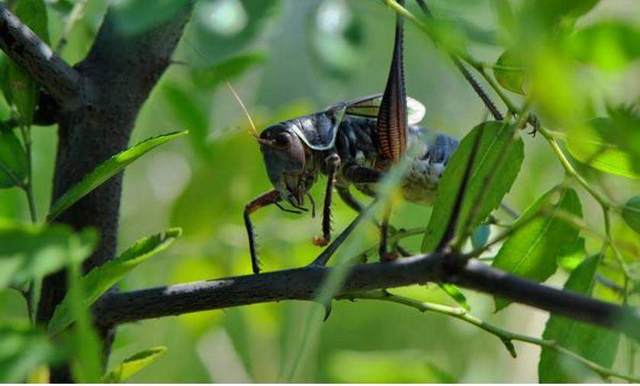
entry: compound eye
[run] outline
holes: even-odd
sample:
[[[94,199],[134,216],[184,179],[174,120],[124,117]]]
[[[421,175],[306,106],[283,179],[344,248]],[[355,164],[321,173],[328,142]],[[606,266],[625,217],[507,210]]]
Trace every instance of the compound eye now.
[[[277,134],[276,134],[273,139],[276,146],[281,147],[288,147],[291,141],[291,135],[287,132],[282,132]]]

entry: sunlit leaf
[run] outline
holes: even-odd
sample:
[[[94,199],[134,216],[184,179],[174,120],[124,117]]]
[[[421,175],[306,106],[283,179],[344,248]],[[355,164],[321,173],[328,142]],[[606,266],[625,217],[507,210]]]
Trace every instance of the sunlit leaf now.
[[[640,178],[640,171],[635,163],[635,157],[633,153],[626,151],[615,143],[611,142],[608,138],[616,133],[622,134],[622,130],[617,128],[617,126],[611,118],[596,118],[589,122],[589,123],[573,129],[568,133],[567,142],[568,149],[572,156],[583,163],[599,170],[605,172],[630,178]]]
[[[27,383],[32,383],[43,384],[50,383],[50,369],[48,365],[40,365],[30,372],[27,378]]]
[[[519,171],[524,156],[522,139],[518,138],[514,126],[500,122],[486,122],[474,128],[462,141],[450,160],[440,182],[432,213],[422,245],[422,252],[433,250],[439,243],[445,232],[454,208],[455,202],[473,146],[476,136],[481,134],[480,143],[457,222],[456,232],[458,236],[467,222],[469,229],[473,229],[483,221],[501,202],[504,196],[510,189]],[[490,189],[487,189],[487,181],[491,177]]]
[[[559,266],[567,271],[573,271],[576,267],[580,265],[585,258],[586,257],[585,240],[583,237],[578,237],[574,243],[560,247],[560,255],[557,260]]]
[[[95,169],[86,175],[52,204],[49,214],[47,218],[49,222],[54,219],[60,214],[70,207],[76,202],[88,194],[96,188],[120,172],[127,166],[137,159],[151,150],[178,137],[187,134],[187,131],[182,131],[159,136],[148,139],[140,143],[113,156],[102,163]]]
[[[75,234],[67,227],[58,225],[43,227],[28,225],[22,225],[0,221],[0,289],[5,288],[10,284],[19,285],[29,280],[41,278],[48,274],[56,271],[73,262],[80,262],[90,255],[96,242],[96,234],[90,230]]]
[[[528,80],[527,94],[536,105],[536,109],[548,125],[571,128],[593,117],[589,110],[590,92],[589,84],[580,80],[575,67],[575,63],[564,55],[558,55],[558,49],[550,46],[545,45],[535,50],[520,50],[526,55]]]
[[[631,24],[620,21],[604,21],[599,23],[592,25],[573,34],[568,41],[568,49],[577,59],[587,63],[593,64],[604,70],[617,70],[640,57],[640,48],[637,43],[640,39],[640,30]]]
[[[0,129],[0,188],[8,188],[16,186],[24,182],[28,172],[26,153],[21,143],[13,131]]]
[[[119,365],[104,375],[103,382],[108,383],[124,382],[154,362],[167,351],[167,347],[163,346],[158,346],[137,353],[127,358]]]
[[[27,323],[9,323],[5,321],[0,323],[0,382],[7,383],[22,383],[29,374],[40,366],[49,362],[54,356],[54,348],[49,342],[45,334],[40,331],[33,328]]]
[[[546,325],[543,335],[543,339],[550,340],[571,351],[606,368],[612,367],[619,341],[619,334],[614,331],[555,315],[551,315]],[[543,348],[538,366],[539,381],[546,383],[579,383],[591,380],[592,372],[573,360],[548,348]],[[564,289],[590,296],[595,285],[596,273],[600,260],[600,256],[593,256],[588,258],[574,270],[565,284]]]
[[[20,122],[25,125],[30,125],[32,121],[33,115],[37,101],[38,90],[36,84],[26,71],[11,61],[10,61],[7,69],[8,83],[8,89],[10,96],[10,102],[15,105],[19,115]],[[14,10],[15,15],[37,35],[47,44],[49,40],[47,25],[47,12],[45,4],[43,0],[21,0],[16,3]]]
[[[574,245],[580,232],[565,221],[541,212],[544,208],[552,210],[560,210],[578,217],[582,216],[581,204],[577,193],[572,189],[560,190],[555,188],[546,193],[527,209],[514,226],[521,226],[503,245],[493,262],[493,266],[502,270],[522,277],[541,282],[551,276],[557,270],[557,259],[562,255],[559,246]],[[496,297],[496,311],[502,309],[512,302]]]
[[[626,223],[636,232],[640,233],[640,196],[634,196],[627,201],[622,209],[622,216]]]
[[[332,382],[360,383],[456,383],[456,378],[430,363],[424,355],[417,351],[338,351],[328,359],[328,369]]]
[[[525,95],[524,85],[525,87],[526,78],[522,61],[512,50],[505,50],[494,65],[494,75],[498,83],[503,87],[508,90],[518,94]]]
[[[154,235],[140,240],[117,257],[94,269],[80,279],[80,284],[84,292],[83,304],[87,307],[91,305],[104,293],[133,269],[154,255],[168,248],[182,232],[179,228],[172,228],[166,232]],[[55,334],[61,331],[73,321],[73,315],[71,311],[71,299],[68,295],[57,307],[49,324],[49,333]]]
[[[522,8],[523,15],[527,15],[531,18],[538,19],[546,25],[551,26],[567,19],[573,20],[586,14],[594,8],[599,2],[599,0],[565,0],[561,1],[553,0],[527,0]]]
[[[81,283],[81,264],[71,263],[66,272],[68,290],[65,296],[68,299],[69,311],[72,320],[76,322],[72,327],[66,337],[72,348],[70,352],[71,357],[69,361],[73,378],[75,382],[82,383],[97,383],[103,371],[102,366],[102,345],[98,336],[89,307],[83,303],[84,293]],[[55,337],[60,341],[63,337]]]
[[[438,286],[462,307],[469,312],[471,308],[467,301],[466,297],[458,287],[452,284],[444,283],[440,283]]]

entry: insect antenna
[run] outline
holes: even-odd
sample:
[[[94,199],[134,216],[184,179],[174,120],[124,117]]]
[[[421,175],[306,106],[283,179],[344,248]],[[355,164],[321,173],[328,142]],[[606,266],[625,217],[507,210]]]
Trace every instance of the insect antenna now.
[[[227,86],[242,109],[248,120],[250,125],[250,133],[254,138],[258,139],[259,137],[256,127],[245,105],[238,94],[229,81],[225,81],[226,86]]]

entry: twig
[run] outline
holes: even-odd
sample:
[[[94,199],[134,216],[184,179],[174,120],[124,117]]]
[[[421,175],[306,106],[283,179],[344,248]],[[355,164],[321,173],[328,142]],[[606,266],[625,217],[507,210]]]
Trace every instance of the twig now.
[[[555,341],[541,339],[521,334],[511,332],[488,323],[472,315],[464,309],[459,307],[452,307],[440,304],[424,302],[405,297],[392,294],[386,291],[374,291],[370,292],[351,294],[343,298],[352,300],[359,299],[385,301],[408,306],[423,312],[433,312],[443,314],[463,321],[478,327],[495,336],[503,343],[514,359],[517,356],[513,341],[518,341],[546,348],[567,356],[581,363],[599,375],[608,379],[613,377],[636,383],[640,382],[640,378],[613,370],[602,366],[566,348],[559,345]]]
[[[452,53],[448,53],[455,66],[456,66],[465,79],[483,102],[489,111],[496,120],[500,121],[504,119],[503,115],[498,109],[482,87],[467,69],[458,57]],[[422,0],[416,0],[426,17],[432,18],[432,14],[426,3]]]
[[[12,60],[29,73],[38,83],[42,85],[53,98],[60,104],[69,104],[75,102],[80,90],[80,76],[78,72],[63,61],[60,57],[53,53],[50,47],[46,44],[14,15],[8,9],[4,3],[0,3],[0,47]]]

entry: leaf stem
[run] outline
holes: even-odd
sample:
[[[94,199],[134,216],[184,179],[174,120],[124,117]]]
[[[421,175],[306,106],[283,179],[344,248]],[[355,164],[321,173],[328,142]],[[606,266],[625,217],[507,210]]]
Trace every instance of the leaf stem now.
[[[435,303],[423,302],[406,297],[392,294],[384,290],[346,295],[345,299],[354,300],[359,299],[385,301],[408,306],[423,312],[429,311],[449,316],[463,321],[478,327],[495,336],[503,343],[511,355],[515,358],[517,354],[512,341],[517,341],[534,345],[552,350],[569,357],[584,365],[600,376],[607,380],[613,377],[636,383],[640,382],[640,378],[613,370],[600,365],[582,356],[577,353],[557,344],[555,341],[540,339],[525,335],[512,332],[490,324],[479,318],[474,316],[464,309],[460,307],[453,307]]]
[[[27,177],[25,183],[20,184],[20,186],[25,193],[27,200],[29,209],[30,217],[33,224],[37,223],[37,215],[35,203],[33,195],[32,180],[32,145],[30,127],[25,126],[21,124],[20,130],[23,141],[25,148],[27,167]]]

